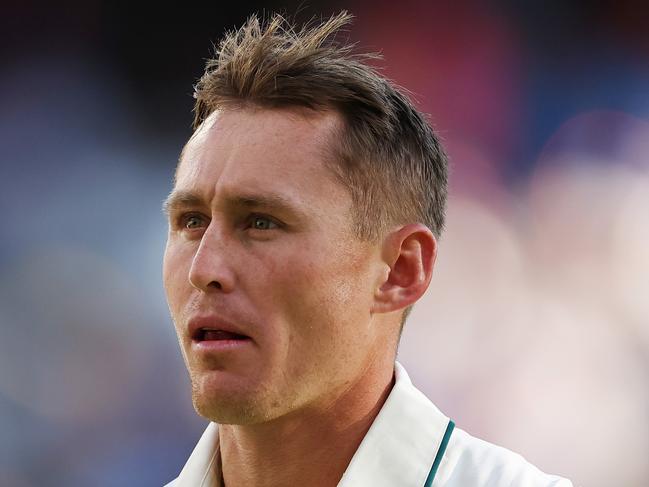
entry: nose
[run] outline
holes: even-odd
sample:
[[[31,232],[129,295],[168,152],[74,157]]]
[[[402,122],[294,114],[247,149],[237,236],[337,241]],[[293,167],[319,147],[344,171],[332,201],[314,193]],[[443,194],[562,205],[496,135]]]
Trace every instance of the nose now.
[[[206,230],[202,237],[192,261],[189,273],[189,281],[193,287],[204,292],[208,292],[221,291],[227,293],[232,291],[234,287],[234,274],[231,266],[232,258],[231,252],[228,252],[228,245],[223,237],[212,224]]]

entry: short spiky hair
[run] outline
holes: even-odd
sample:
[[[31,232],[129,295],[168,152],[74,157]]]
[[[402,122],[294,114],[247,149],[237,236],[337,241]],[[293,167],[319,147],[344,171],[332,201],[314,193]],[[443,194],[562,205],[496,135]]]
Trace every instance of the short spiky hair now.
[[[418,222],[425,223],[438,238],[443,228],[447,186],[447,159],[437,137],[423,117],[403,93],[363,61],[376,56],[354,54],[352,45],[336,43],[334,36],[351,21],[352,16],[344,11],[328,20],[298,29],[279,15],[274,15],[264,23],[253,15],[242,28],[226,34],[217,48],[215,58],[208,61],[205,72],[195,87],[194,130],[214,111],[229,105],[251,105],[268,108],[299,107],[320,111],[333,109],[343,116],[344,126],[333,143],[331,168],[342,183],[349,188],[353,200],[356,234],[363,240],[377,240],[390,225]]]

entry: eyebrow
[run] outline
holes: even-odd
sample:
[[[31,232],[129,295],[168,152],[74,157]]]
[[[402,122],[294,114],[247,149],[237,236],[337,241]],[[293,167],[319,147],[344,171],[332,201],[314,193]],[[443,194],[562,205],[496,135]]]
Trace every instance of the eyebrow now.
[[[281,195],[275,194],[239,194],[224,198],[226,207],[243,208],[265,208],[285,213],[291,213],[297,215],[303,215],[303,211],[299,209],[293,201]],[[163,203],[162,208],[163,213],[167,215],[173,210],[191,207],[206,206],[210,206],[198,194],[191,191],[183,190],[174,190]]]
[[[173,190],[164,201],[162,205],[162,210],[165,215],[169,215],[170,211],[181,208],[194,207],[203,205],[203,200],[196,194],[190,191],[181,190],[177,191]]]

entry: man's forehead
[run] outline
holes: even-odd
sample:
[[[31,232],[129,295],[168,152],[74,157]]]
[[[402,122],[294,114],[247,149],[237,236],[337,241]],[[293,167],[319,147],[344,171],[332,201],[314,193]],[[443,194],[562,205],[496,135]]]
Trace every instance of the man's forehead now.
[[[305,158],[329,161],[334,156],[332,148],[336,138],[332,136],[337,133],[342,124],[342,117],[336,112],[329,110],[317,111],[299,107],[277,108],[244,107],[228,108],[213,111],[195,131],[182,149],[177,166],[174,180],[199,177],[197,161],[213,158],[209,151],[216,146],[222,151],[226,150],[239,153],[254,145],[262,148],[255,153],[263,159],[271,159],[274,154],[280,157],[298,160]],[[313,164],[314,160],[304,160],[305,164]]]
[[[180,154],[176,168],[174,179],[175,183],[178,179],[180,170],[184,160],[195,157],[195,152],[205,145],[210,133],[210,129],[218,117],[222,114],[222,110],[216,110],[210,114],[193,133],[183,147]]]

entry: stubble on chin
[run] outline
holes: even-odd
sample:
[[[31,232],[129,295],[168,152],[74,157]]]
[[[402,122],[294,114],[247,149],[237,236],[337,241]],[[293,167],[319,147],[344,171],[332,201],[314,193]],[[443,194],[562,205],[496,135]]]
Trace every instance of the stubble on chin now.
[[[280,401],[273,401],[264,394],[265,391],[235,391],[225,392],[211,391],[197,378],[192,377],[192,403],[197,414],[208,420],[219,424],[248,425],[258,424],[272,420],[279,415],[278,411],[281,407]]]

